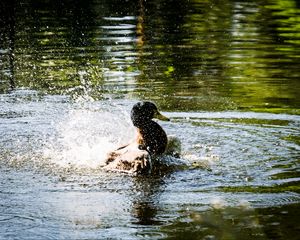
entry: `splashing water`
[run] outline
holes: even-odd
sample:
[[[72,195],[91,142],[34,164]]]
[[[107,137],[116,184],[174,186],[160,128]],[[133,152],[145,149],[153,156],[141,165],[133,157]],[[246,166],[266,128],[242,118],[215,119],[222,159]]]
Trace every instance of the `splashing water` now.
[[[130,123],[128,113],[123,109],[101,103],[93,103],[93,105],[86,103],[77,103],[68,112],[62,121],[58,122],[56,126],[57,135],[51,139],[48,146],[44,150],[44,157],[49,159],[54,163],[62,167],[89,168],[98,168],[104,164],[107,153],[118,147],[119,145],[124,144],[130,140],[134,134],[134,128]]]
[[[93,101],[82,99],[77,99],[77,101],[72,101],[67,97],[39,95],[38,92],[21,89],[7,95],[2,95],[0,100],[6,103],[0,112],[2,119],[0,123],[2,127],[0,144],[2,161],[15,167],[27,165],[29,168],[34,167],[38,167],[52,171],[55,166],[61,169],[68,168],[85,169],[96,169],[103,165],[107,153],[121,145],[130,141],[134,135],[134,128],[130,122],[129,111],[126,106],[132,106],[132,103],[121,104],[116,101],[112,102],[108,101]]]

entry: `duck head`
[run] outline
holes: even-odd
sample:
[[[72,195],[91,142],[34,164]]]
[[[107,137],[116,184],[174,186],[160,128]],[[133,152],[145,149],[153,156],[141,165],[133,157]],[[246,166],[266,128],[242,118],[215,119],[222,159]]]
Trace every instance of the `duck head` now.
[[[144,102],[139,102],[134,105],[131,111],[131,119],[133,123],[134,126],[138,127],[142,126],[153,119],[158,119],[164,121],[169,121],[169,118],[166,117],[159,112],[158,109],[154,103],[146,101],[142,101]]]

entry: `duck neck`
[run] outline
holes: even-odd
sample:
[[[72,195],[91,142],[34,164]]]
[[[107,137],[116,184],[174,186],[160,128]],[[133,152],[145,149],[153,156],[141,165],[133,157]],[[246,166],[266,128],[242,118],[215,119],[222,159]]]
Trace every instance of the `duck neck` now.
[[[135,119],[136,118],[132,119],[132,121],[133,125],[137,128],[142,129],[151,124],[153,121],[149,119],[141,119],[137,118]]]

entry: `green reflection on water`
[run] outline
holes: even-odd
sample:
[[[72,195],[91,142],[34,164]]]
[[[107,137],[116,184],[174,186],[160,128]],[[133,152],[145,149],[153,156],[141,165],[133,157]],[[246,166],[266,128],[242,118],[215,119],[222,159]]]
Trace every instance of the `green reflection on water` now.
[[[299,114],[300,65],[299,58],[300,54],[299,41],[300,34],[299,9],[296,1],[266,1],[259,3],[252,1],[170,1],[169,0],[149,2],[140,1],[137,5],[133,0],[125,3],[118,1],[107,2],[97,1],[90,2],[78,1],[76,3],[55,1],[43,3],[27,0],[21,3],[16,3],[12,10],[8,9],[8,15],[2,15],[3,20],[12,19],[2,28],[1,43],[2,54],[0,91],[4,92],[10,88],[19,87],[38,89],[44,92],[70,94],[76,97],[87,94],[95,99],[110,97],[156,100],[164,110],[188,110],[192,111],[205,110],[211,111],[220,110],[244,110]]]
[[[217,121],[221,121],[224,122],[224,121],[228,122],[244,124],[249,125],[249,124],[260,125],[271,125],[286,126],[291,122],[287,120],[271,119],[264,119],[246,118],[224,119],[218,118]]]
[[[276,187],[272,186],[246,186],[226,187],[220,187],[220,191],[221,190],[225,192],[243,192],[262,193],[279,193],[287,191],[295,192],[296,193],[300,193],[300,189],[299,182],[295,181],[294,182],[290,182],[281,184],[280,185],[276,185]],[[279,179],[284,179],[284,177],[289,177],[289,178],[293,177],[292,174],[288,173],[286,175],[282,174]],[[296,178],[300,176],[299,172],[294,174]],[[275,176],[274,179],[276,178]]]
[[[290,135],[287,136],[282,139],[293,142],[296,144],[300,146],[300,136]]]
[[[290,225],[291,221],[297,222],[299,211],[299,204],[292,204],[294,205],[270,208],[264,208],[255,210],[247,207],[233,208],[229,207],[215,208],[205,212],[190,210],[186,210],[184,216],[177,219],[174,223],[162,228],[161,231],[168,236],[163,239],[296,239],[299,237],[294,234],[299,231],[299,227]]]

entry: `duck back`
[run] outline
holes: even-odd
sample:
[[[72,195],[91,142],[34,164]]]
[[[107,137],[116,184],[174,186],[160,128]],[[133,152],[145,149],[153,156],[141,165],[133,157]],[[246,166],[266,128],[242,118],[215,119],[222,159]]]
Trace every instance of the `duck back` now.
[[[148,122],[144,124],[144,126],[138,128],[138,142],[140,146],[140,149],[148,151],[151,155],[158,155],[164,153],[166,149],[168,141],[167,136],[165,132],[160,125],[153,121],[148,121]]]

